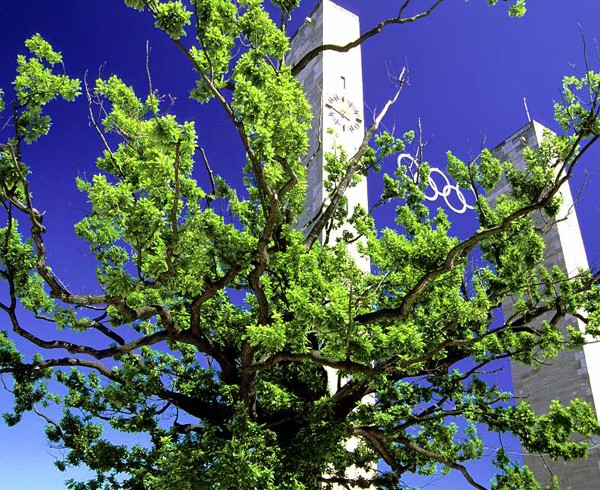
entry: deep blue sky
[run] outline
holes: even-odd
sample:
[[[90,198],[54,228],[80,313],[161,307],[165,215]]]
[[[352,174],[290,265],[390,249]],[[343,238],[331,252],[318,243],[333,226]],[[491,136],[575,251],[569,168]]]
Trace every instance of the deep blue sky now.
[[[598,68],[594,39],[600,37],[600,3],[596,0],[529,0],[529,13],[523,20],[508,19],[504,6],[487,8],[487,0],[448,0],[430,18],[411,25],[393,26],[363,47],[366,113],[381,106],[394,88],[387,78],[388,70],[397,73],[407,63],[411,80],[385,124],[400,133],[415,126],[419,116],[429,141],[426,156],[433,165],[443,165],[447,149],[464,158],[477,153],[484,137],[491,148],[527,122],[522,100],[526,96],[532,117],[554,129],[552,103],[559,98],[561,77],[573,74],[573,67],[583,68],[584,52],[580,26],[588,45],[590,63]],[[187,94],[193,83],[193,74],[187,62],[162,34],[155,31],[149,17],[124,7],[122,0],[0,0],[0,87],[9,93],[17,53],[24,52],[23,41],[38,31],[63,54],[68,74],[82,78],[87,69],[91,80],[101,71],[104,76],[117,74],[145,95],[146,91],[145,58],[146,40],[150,41],[153,84],[160,92],[178,97],[172,110],[179,118],[196,120],[201,145],[205,147],[214,170],[239,182],[243,160],[238,143],[222,114],[215,105],[201,106],[188,100]],[[26,158],[33,171],[32,184],[38,209],[45,210],[50,265],[73,288],[89,290],[92,265],[85,244],[73,239],[72,224],[82,216],[85,201],[75,188],[74,180],[77,175],[92,175],[94,160],[102,148],[87,120],[87,110],[82,98],[77,104],[54,105],[55,123],[51,135],[27,151]],[[51,467],[55,454],[44,441],[39,420],[28,416],[23,424],[10,430],[0,425],[0,490],[61,489],[63,477]],[[577,206],[591,266],[600,264],[600,192],[598,150],[586,160],[575,179],[575,194],[588,172],[587,186]],[[360,14],[364,29],[398,9],[399,0],[339,0],[342,5]],[[425,488],[468,488],[460,479],[443,480],[432,479]],[[293,24],[301,22],[314,6],[315,0],[304,0]],[[490,479],[486,465],[476,468],[481,482]],[[8,395],[0,390],[0,411],[7,406]],[[466,217],[461,226],[468,227],[472,222]],[[417,5],[428,6],[425,0],[416,0]]]

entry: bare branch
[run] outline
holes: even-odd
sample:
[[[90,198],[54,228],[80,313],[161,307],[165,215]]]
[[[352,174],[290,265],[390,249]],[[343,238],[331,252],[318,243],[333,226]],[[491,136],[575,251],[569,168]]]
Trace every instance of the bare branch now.
[[[55,427],[56,430],[59,435],[62,436],[62,430],[59,424],[54,420],[42,412],[36,407],[34,406],[32,411],[44,420],[49,424]]]
[[[36,372],[47,369],[57,367],[73,367],[73,366],[89,368],[96,371],[112,381],[119,382],[120,380],[116,373],[100,362],[68,357],[60,358],[44,360],[30,364],[22,364],[0,369],[0,374],[5,373],[11,373],[19,370],[22,371],[27,371]]]
[[[426,10],[418,14],[408,17],[403,17],[404,11],[411,1],[409,0],[404,3],[396,17],[387,19],[380,22],[374,27],[367,31],[355,40],[344,45],[325,44],[311,50],[298,61],[292,68],[292,74],[297,75],[314,59],[320,54],[326,51],[347,52],[363,43],[370,38],[379,34],[386,27],[390,25],[411,23],[430,15],[444,0],[437,0]]]
[[[333,216],[339,205],[354,176],[357,167],[368,148],[369,142],[374,134],[378,129],[381,122],[391,107],[397,100],[406,82],[407,71],[404,67],[398,78],[398,87],[393,97],[387,101],[383,109],[370,126],[365,133],[362,141],[357,151],[348,162],[348,167],[344,176],[334,192],[330,197],[330,203],[319,217],[305,239],[305,246],[310,249],[319,238],[326,225]]]
[[[149,97],[153,97],[153,89],[151,73],[150,68],[150,52],[151,52],[149,39],[146,42],[146,71],[147,79],[148,83]]]
[[[89,88],[87,81],[87,70],[84,75],[84,87],[86,95],[88,107],[88,115],[90,122],[99,136],[104,146],[120,176],[123,177],[123,174],[117,162],[113,152],[103,132],[100,128],[94,116],[93,111],[93,100],[92,93]]]

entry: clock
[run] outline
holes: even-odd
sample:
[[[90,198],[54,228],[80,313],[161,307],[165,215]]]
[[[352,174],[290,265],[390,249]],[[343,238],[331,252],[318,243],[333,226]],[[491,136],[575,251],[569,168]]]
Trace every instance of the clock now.
[[[359,129],[362,122],[359,111],[355,104],[344,95],[334,94],[328,98],[325,107],[328,111],[327,113],[334,126],[341,127],[343,131],[349,130],[351,133]]]

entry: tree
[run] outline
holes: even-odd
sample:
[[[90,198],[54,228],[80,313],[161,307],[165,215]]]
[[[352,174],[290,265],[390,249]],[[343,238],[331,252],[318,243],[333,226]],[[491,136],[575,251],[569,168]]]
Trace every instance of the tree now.
[[[378,230],[370,214],[357,208],[349,218],[338,212],[345,192],[360,175],[376,175],[382,160],[413,146],[413,132],[398,137],[377,128],[383,113],[370,126],[356,155],[329,154],[331,200],[308,232],[294,227],[303,209],[306,184],[301,158],[307,150],[310,109],[294,76],[304,65],[286,66],[288,42],[284,23],[299,2],[272,1],[281,12],[282,24],[273,22],[260,1],[196,0],[189,3],[127,0],[127,5],[151,15],[198,72],[197,83],[190,94],[201,104],[216,99],[228,116],[246,151],[244,191],[237,190],[215,175],[211,188],[198,187],[192,170],[198,156],[195,127],[160,109],[165,103],[152,89],[143,99],[117,77],[96,80],[93,87],[60,73],[61,56],[39,34],[25,42],[30,55],[19,57],[14,100],[0,107],[11,114],[0,150],[0,180],[5,221],[0,232],[0,274],[7,288],[0,306],[13,329],[0,335],[0,370],[14,397],[14,408],[5,421],[15,425],[27,410],[46,416],[48,439],[68,450],[59,467],[84,464],[98,474],[91,482],[70,482],[70,488],[314,488],[319,484],[399,488],[404,474],[457,469],[474,488],[485,488],[471,477],[463,463],[483,455],[476,424],[517,435],[526,449],[568,459],[585,457],[586,445],[572,437],[600,435],[600,427],[591,407],[576,399],[569,406],[551,405],[548,415],[536,416],[526,402],[511,404],[512,395],[487,384],[481,374],[490,363],[508,357],[532,364],[585,341],[575,328],[564,334],[550,321],[537,328],[531,322],[552,310],[559,316],[586,311],[587,334],[598,335],[598,276],[586,270],[571,279],[559,270],[545,270],[541,262],[544,243],[533,223],[533,213],[557,214],[559,188],[600,135],[600,75],[591,72],[565,79],[563,97],[555,112],[565,134],[547,137],[539,151],[528,151],[524,172],[497,161],[487,149],[467,164],[449,154],[448,171],[457,182],[476,191],[479,229],[464,241],[453,237],[444,211],[431,212],[423,203],[428,164],[422,162],[416,179],[404,169],[385,176],[381,203],[396,213],[398,229]],[[72,292],[47,264],[43,218],[30,191],[24,153],[51,129],[46,105],[58,98],[74,100],[83,92],[88,98],[91,120],[106,148],[97,161],[99,173],[76,184],[90,199],[89,214],[74,226],[97,259],[98,294]],[[337,244],[322,244],[318,238],[325,227],[340,227],[349,220],[374,268],[370,275],[360,271],[347,254],[345,242],[358,240],[350,232]],[[499,452],[494,488],[540,488],[529,471]],[[409,0],[390,18],[356,41],[362,42],[387,26],[424,18],[442,3],[438,0],[420,14],[408,16]],[[131,446],[103,437],[105,423],[121,432],[147,435],[146,442]],[[508,295],[520,298],[518,314],[508,322],[498,323],[496,309]],[[513,188],[493,209],[484,198],[504,174]],[[57,332],[38,337],[26,324],[25,310],[56,326]],[[345,470],[352,466],[367,468],[382,459],[387,469],[369,478],[347,476]],[[335,393],[329,392],[325,368],[337,369],[348,380]],[[33,343],[41,352],[28,360],[16,349],[17,337]],[[60,419],[45,415],[45,408],[56,404],[64,409]],[[80,339],[92,330],[104,339],[91,346]],[[468,259],[478,252],[488,261],[474,270]],[[511,15],[524,15],[523,1],[508,5]],[[344,443],[352,436],[360,445],[351,452]],[[100,121],[95,118],[97,103],[103,112]]]

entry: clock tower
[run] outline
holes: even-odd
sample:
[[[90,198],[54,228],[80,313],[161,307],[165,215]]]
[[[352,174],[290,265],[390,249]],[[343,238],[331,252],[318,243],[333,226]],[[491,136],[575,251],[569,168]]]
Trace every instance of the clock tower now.
[[[314,219],[329,201],[324,185],[326,177],[325,154],[344,152],[349,159],[356,151],[362,140],[364,133],[363,87],[361,50],[360,46],[344,53],[326,50],[310,62],[296,77],[302,84],[313,112],[312,129],[310,133],[310,149],[304,162],[307,167],[308,187],[304,215],[299,225],[308,233]],[[287,65],[293,66],[307,53],[316,47],[325,44],[344,45],[360,37],[360,26],[358,16],[329,0],[321,0],[292,38],[290,52],[286,60]],[[346,192],[348,216],[358,205],[368,210],[367,183],[365,178]],[[368,259],[360,255],[355,244],[349,246],[349,250],[359,268],[368,272],[370,268]],[[335,230],[321,239],[333,244],[344,230]]]
[[[361,46],[344,53],[328,50],[318,55],[297,75],[313,112],[312,128],[309,134],[311,147],[304,160],[307,170],[307,195],[303,216],[299,224],[305,233],[309,232],[314,221],[329,202],[325,184],[327,173],[325,167],[327,153],[344,153],[348,159],[354,155],[363,140],[364,134],[363,87]],[[360,37],[359,17],[329,0],[319,0],[315,8],[291,39],[291,50],[286,60],[288,66],[294,66],[312,49],[325,44],[344,45]],[[364,177],[359,183],[346,191],[347,207],[346,212],[349,217],[357,205],[368,211],[367,181]],[[359,253],[354,242],[348,246],[348,250],[357,266],[365,272],[370,272],[370,260]],[[330,391],[334,394],[344,381],[334,369],[327,368]],[[322,242],[333,243],[346,231],[352,232],[351,226],[325,233],[321,238]],[[350,467],[346,473],[351,477],[372,477],[376,468],[359,469]],[[352,451],[357,445],[357,440],[353,438],[347,442],[347,449]]]

